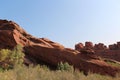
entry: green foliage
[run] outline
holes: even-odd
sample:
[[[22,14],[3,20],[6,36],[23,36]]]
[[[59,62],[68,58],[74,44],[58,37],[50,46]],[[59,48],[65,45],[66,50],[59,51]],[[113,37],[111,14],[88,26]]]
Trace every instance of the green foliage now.
[[[7,49],[3,49],[1,50],[0,51],[0,62],[2,62],[6,60],[9,56],[11,52],[11,51]]]
[[[19,45],[18,45],[12,50],[4,49],[0,50],[0,68],[3,69],[7,69],[14,68],[15,65],[21,65],[23,62],[24,57],[24,53],[22,51],[22,47]]]
[[[66,61],[65,63],[60,62],[57,67],[59,69],[57,70],[66,71],[73,71],[73,66],[69,65]]]
[[[12,65],[21,64],[23,63],[24,57],[25,56],[23,52],[22,53],[22,49],[21,45],[18,45],[12,50],[12,54],[10,56],[10,60]]]

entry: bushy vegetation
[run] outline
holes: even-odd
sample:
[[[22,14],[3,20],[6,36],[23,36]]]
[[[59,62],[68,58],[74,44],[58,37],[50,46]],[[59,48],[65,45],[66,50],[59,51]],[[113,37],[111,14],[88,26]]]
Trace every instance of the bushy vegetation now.
[[[66,62],[64,63],[60,62],[58,65],[58,70],[50,70],[48,67],[44,66],[36,65],[38,66],[31,66],[33,65],[27,66],[23,65],[24,52],[23,54],[22,49],[23,48],[19,45],[18,45],[12,50],[4,49],[0,50],[0,61],[1,69],[4,71],[0,71],[0,80],[120,80],[120,75],[118,74],[116,78],[113,78],[109,76],[104,76],[96,74],[90,74],[87,76],[86,76],[81,72],[80,72],[77,70],[73,70],[73,67],[67,63]]]
[[[66,61],[65,63],[61,62],[59,63],[58,64],[57,69],[63,71],[73,71],[74,67],[73,69],[73,66],[69,65]]]
[[[0,50],[0,66],[1,70],[4,69],[4,70],[13,68],[15,65],[22,65],[23,63],[24,57],[24,53],[22,51],[22,47],[19,45],[18,45],[12,50],[4,49]]]

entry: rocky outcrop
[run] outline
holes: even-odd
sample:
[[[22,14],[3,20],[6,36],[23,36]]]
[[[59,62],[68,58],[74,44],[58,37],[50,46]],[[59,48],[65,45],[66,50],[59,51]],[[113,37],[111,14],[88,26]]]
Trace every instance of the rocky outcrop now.
[[[79,43],[75,45],[75,50],[78,50],[79,51],[83,49],[87,49],[100,50],[104,50],[108,49],[107,46],[102,43],[95,44],[95,45],[91,42],[85,42],[85,46],[84,47],[83,43]]]
[[[85,42],[85,45],[82,44],[84,43],[79,43],[75,45],[75,50],[82,51],[80,50],[87,49],[93,49],[94,47],[93,43],[91,42]]]
[[[75,45],[75,50],[78,50],[79,51],[84,48],[84,45],[81,43],[79,43]]]
[[[93,49],[93,47],[94,47],[92,42],[85,42],[85,47],[83,48],[89,49]]]
[[[116,44],[109,45],[109,49],[112,50],[120,50],[120,42],[116,42],[118,43]]]
[[[120,61],[120,42],[118,42],[115,44],[109,45],[107,49],[99,49],[95,50],[96,54],[104,58],[107,58],[112,59],[118,61]]]
[[[106,50],[107,49],[107,45],[106,47],[103,43],[97,43],[99,44],[95,44],[94,49],[97,50]]]
[[[94,46],[90,48],[90,47],[88,48],[94,50],[96,55],[98,55],[104,58],[114,59],[115,60],[120,61],[120,42],[115,43],[117,44],[112,44],[107,47],[107,46],[102,43],[100,43],[93,45]],[[85,46],[81,48],[77,47],[77,49],[75,48],[75,50],[81,51],[82,49],[86,49],[86,44]],[[74,46],[76,47],[76,45],[79,45],[79,43]],[[82,44],[82,43],[81,42],[81,44]]]
[[[119,71],[120,71],[118,68],[114,67],[113,67],[109,65],[103,61],[99,59],[99,57],[95,55],[93,51],[89,50],[89,48],[93,48],[93,44],[89,42],[88,41],[85,45],[88,50],[84,51],[84,50],[80,52],[79,51],[68,48],[66,48],[62,45],[58,43],[57,43],[45,38],[36,38],[29,34],[24,30],[17,24],[11,21],[4,20],[0,20],[0,49],[6,48],[10,49],[14,48],[17,44],[21,44],[23,46],[25,55],[26,55],[25,57],[26,59],[24,60],[31,63],[32,61],[38,63],[38,64],[42,62],[43,63],[45,63],[51,66],[56,67],[58,63],[62,61],[63,62],[67,62],[80,70],[81,70],[86,73],[90,71],[91,72],[103,74],[113,76]],[[76,45],[76,49],[83,48],[83,46],[81,43],[80,45]]]

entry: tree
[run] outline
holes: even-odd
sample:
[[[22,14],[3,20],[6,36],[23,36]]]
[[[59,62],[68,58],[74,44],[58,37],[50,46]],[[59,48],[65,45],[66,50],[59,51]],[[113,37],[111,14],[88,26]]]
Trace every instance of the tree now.
[[[0,50],[0,67],[4,69],[7,69],[14,68],[15,65],[19,65],[23,64],[25,54],[24,56],[24,54],[22,50],[22,46],[21,45],[17,45],[13,50],[4,49]]]

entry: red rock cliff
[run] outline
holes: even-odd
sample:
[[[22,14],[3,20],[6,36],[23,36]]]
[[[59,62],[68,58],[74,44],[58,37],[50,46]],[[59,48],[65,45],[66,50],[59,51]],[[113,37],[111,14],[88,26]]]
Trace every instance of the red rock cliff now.
[[[115,75],[119,70],[120,69],[111,66],[106,63],[98,58],[95,54],[90,54],[94,52],[89,51],[91,50],[80,52],[79,51],[68,48],[66,48],[62,45],[58,43],[57,43],[45,38],[36,38],[27,33],[26,31],[22,29],[19,25],[14,22],[5,20],[0,20],[0,49],[6,48],[11,49],[17,45],[17,44],[21,44],[24,48],[25,55],[27,56],[27,59],[33,59],[38,62],[36,63],[44,62],[52,66],[57,66],[58,63],[62,61],[63,62],[67,62],[72,65],[76,68],[77,68],[85,72],[91,72],[103,74],[108,75],[115,76]],[[86,43],[86,46],[94,48],[93,47],[92,43]],[[82,48],[83,46],[82,44],[78,46],[78,47]],[[76,47],[77,49],[77,46]]]
[[[83,46],[85,45],[82,46],[84,47],[80,47],[80,44],[83,44],[81,43],[79,43],[75,45],[75,50],[81,51],[82,49],[86,49],[87,46],[88,48],[93,50],[96,52],[94,53],[102,57],[112,59],[119,61],[120,61],[120,42],[115,43],[117,44],[112,44],[107,47],[107,46],[102,43],[99,43],[88,47],[88,45]],[[92,44],[94,43],[90,42],[89,41],[89,45],[91,43]],[[88,43],[87,41],[86,43]],[[77,47],[77,48],[76,49],[76,47]]]

